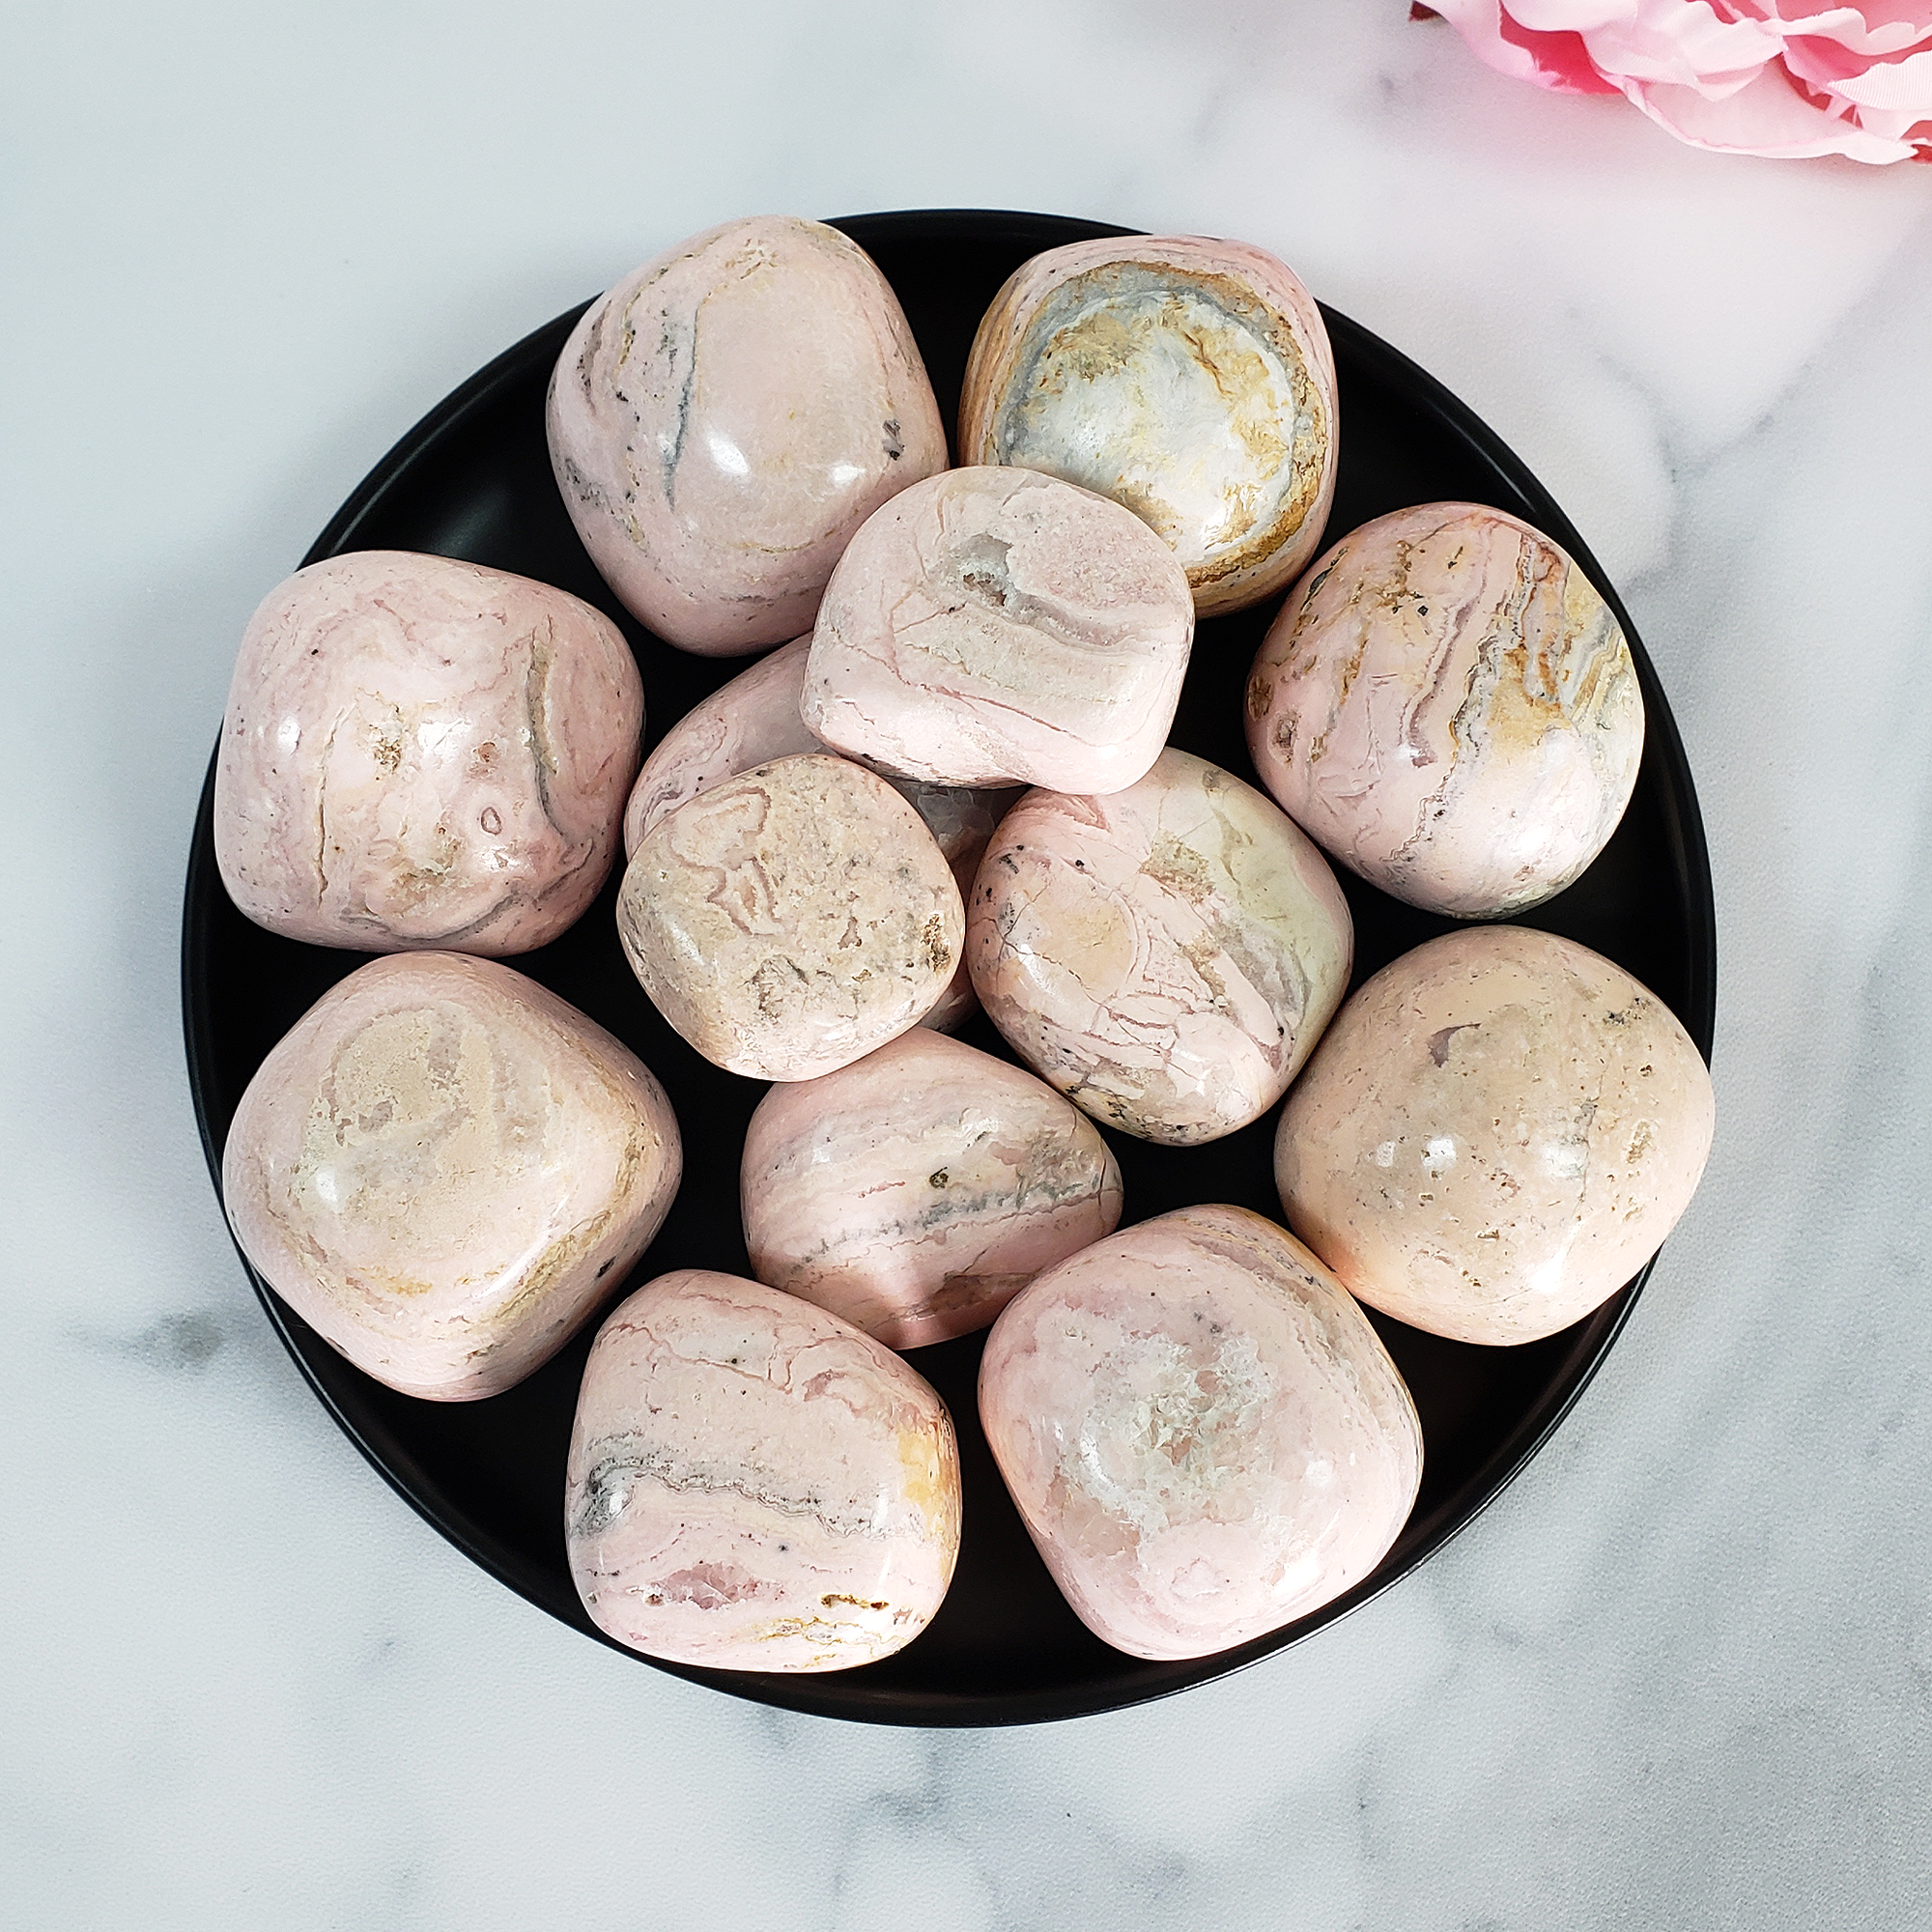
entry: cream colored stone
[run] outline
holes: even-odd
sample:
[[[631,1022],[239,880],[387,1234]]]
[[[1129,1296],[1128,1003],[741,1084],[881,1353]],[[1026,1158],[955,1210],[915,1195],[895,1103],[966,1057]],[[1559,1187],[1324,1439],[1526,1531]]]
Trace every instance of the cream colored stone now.
[[[824,747],[800,719],[810,638],[782,646],[699,702],[667,733],[639,774],[624,818],[625,851],[632,856],[644,833],[667,813],[717,782],[783,756],[822,752]],[[1018,789],[977,789],[928,784],[887,777],[919,812],[952,869],[963,898],[970,889],[981,855],[998,818],[1018,796]],[[962,959],[939,1003],[920,1022],[923,1026],[951,1032],[979,1009]]]
[[[569,1450],[565,1533],[572,1575],[591,1618],[615,1639],[649,1656],[691,1664],[753,1671],[829,1671],[868,1663],[901,1649],[923,1630],[942,1603],[956,1561],[961,1520],[958,1460],[952,1419],[934,1390],[891,1351],[823,1310],[744,1278],[691,1268],[658,1278],[629,1298],[602,1327],[587,1361]]]
[[[1142,778],[1159,752],[1174,715],[1192,642],[1193,613],[1184,577],[1169,552],[1134,518],[1104,498],[1027,470],[984,469],[953,470],[899,495],[859,530],[832,578],[812,635],[802,712],[807,725],[824,742],[888,773],[943,785],[1043,784],[1079,792],[1115,792]]]
[[[618,925],[626,955],[643,987],[670,1024],[703,1056],[734,1072],[773,1080],[809,1079],[857,1060],[919,1021],[942,996],[961,954],[964,911],[952,870],[914,809],[884,779],[843,758],[821,754],[781,759],[717,784],[659,821],[637,847],[618,897]]]
[[[1123,1201],[1119,1167],[1098,1131],[1074,1107],[1029,1073],[976,1049],[918,1027],[860,1061],[820,1079],[772,1087],[752,1117],[743,1153],[742,1198],[747,1245],[758,1279],[827,1308],[896,1350],[925,1346],[984,1327],[1037,1271],[1114,1231]]]
[[[1402,956],[1359,988],[1337,1017],[1290,1097],[1278,1129],[1275,1171],[1289,1224],[1360,1299],[1417,1327],[1470,1343],[1516,1344],[1552,1333],[1582,1319],[1632,1277],[1654,1253],[1690,1203],[1709,1153],[1715,1097],[1703,1060],[1673,1013],[1622,968],[1572,941],[1520,926],[1481,926],[1442,936]]]
[[[1170,545],[1185,569],[1199,615],[1213,615],[1259,602],[1286,585],[1315,551],[1332,502],[1338,444],[1336,388],[1331,348],[1317,303],[1283,262],[1251,244],[1205,238],[1130,236],[1077,242],[1035,256],[1009,279],[981,321],[971,352],[960,408],[959,461],[1037,469],[1114,498],[1135,512]]]
[[[1027,1065],[1094,1117],[1147,1140],[1183,1146],[1217,1139],[1256,1119],[1280,1098],[1343,998],[1350,968],[1353,931],[1346,901],[1319,850],[1262,794],[1202,759],[1169,749],[1140,784],[1103,798],[1033,791],[1005,816],[982,862],[969,911],[967,960],[983,1008]]]
[[[564,347],[549,390],[547,423],[552,461],[564,501],[586,551],[626,608],[671,644],[706,655],[740,655],[794,637],[810,626],[825,582],[854,530],[893,494],[946,468],[945,433],[923,363],[895,296],[867,255],[836,229],[789,216],[738,219],[688,239],[625,277],[583,315]]]
[[[238,655],[215,771],[214,844],[223,882],[240,910],[271,931],[318,945],[377,952],[427,948],[503,955],[532,949],[562,933],[594,898],[615,856],[619,818],[638,759],[644,698],[636,664],[619,631],[599,611],[554,586],[448,558],[397,552],[357,552],[307,567],[274,589],[253,615]]]
[[[328,991],[270,1053],[242,1094],[222,1158],[224,1202],[239,1243],[256,1268],[301,1319],[365,1373],[405,1393],[443,1401],[497,1395],[538,1368],[563,1345],[642,1254],[668,1210],[682,1172],[678,1128],[660,1083],[626,1047],[577,1010],[511,968],[459,954],[421,953],[371,961]]]
[[[1163,1215],[1111,1236],[1038,1276],[995,1323],[981,1360],[979,1405],[987,1440],[1027,1527],[1070,1605],[1101,1639],[1136,1657],[1176,1660],[1210,1654],[1265,1634],[1317,1609],[1366,1579],[1398,1536],[1418,1493],[1423,1447],[1417,1413],[1397,1370],[1365,1316],[1319,1260],[1273,1223],[1237,1207],[1205,1206]]]
[[[1260,776],[1290,815],[1332,854],[1387,893],[1428,910],[1492,920],[1545,901],[1571,884],[1598,855],[1619,824],[1636,780],[1644,740],[1644,708],[1630,649],[1609,608],[1561,548],[1514,516],[1475,504],[1429,503],[1363,525],[1327,551],[1291,595],[1261,646],[1247,689],[1247,740]]]

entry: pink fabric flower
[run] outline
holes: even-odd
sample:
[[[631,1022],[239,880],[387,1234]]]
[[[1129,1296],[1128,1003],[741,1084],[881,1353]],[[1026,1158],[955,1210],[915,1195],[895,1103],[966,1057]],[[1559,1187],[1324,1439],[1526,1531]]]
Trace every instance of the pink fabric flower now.
[[[1932,158],[1932,0],[1865,0],[1835,6],[1825,0],[1428,0],[1428,9],[1449,19],[1482,60],[1504,73],[1559,91],[1623,94],[1648,116],[1687,142],[1712,150],[1785,157],[1836,154],[1871,163]]]

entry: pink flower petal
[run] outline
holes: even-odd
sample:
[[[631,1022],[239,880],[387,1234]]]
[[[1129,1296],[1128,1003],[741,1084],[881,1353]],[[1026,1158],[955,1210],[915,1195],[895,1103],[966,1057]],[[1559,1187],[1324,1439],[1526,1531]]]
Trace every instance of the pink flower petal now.
[[[1498,0],[1430,0],[1437,13],[1455,26],[1478,59],[1508,76],[1557,91],[1591,94],[1614,94],[1620,90],[1598,74],[1578,35],[1570,32],[1539,33],[1526,29],[1503,12]]]

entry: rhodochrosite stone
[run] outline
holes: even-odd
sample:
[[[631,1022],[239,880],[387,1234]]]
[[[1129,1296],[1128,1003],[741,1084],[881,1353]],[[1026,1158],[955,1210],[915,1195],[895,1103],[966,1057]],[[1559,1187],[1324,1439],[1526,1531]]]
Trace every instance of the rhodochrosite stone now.
[[[239,1243],[256,1268],[307,1323],[365,1373],[409,1395],[462,1401],[499,1393],[550,1359],[643,1252],[668,1212],[682,1171],[678,1129],[661,1086],[623,1044],[535,982],[502,965],[456,954],[420,954],[371,961],[328,991],[264,1060],[235,1114],[223,1156],[223,1199]]]
[[[960,1531],[959,1469],[952,1419],[935,1392],[893,1352],[825,1311],[744,1278],[694,1268],[663,1276],[630,1296],[603,1325],[585,1367],[569,1453],[565,1528],[572,1574],[590,1616],[613,1638],[647,1655],[689,1664],[761,1671],[829,1671],[870,1662],[909,1644],[936,1613],[953,1573]]]
[[[1405,1523],[1419,1487],[1423,1440],[1415,1410],[1398,1372],[1361,1310],[1315,1257],[1276,1225],[1240,1208],[1208,1206],[1174,1212],[1117,1234],[1042,1274],[1009,1305],[990,1333],[981,1362],[979,1402],[986,1437],[1017,1506],[1053,1577],[1081,1619],[1105,1641],[1139,1658],[1179,1659],[1207,1655],[1270,1633],[1351,1589],[1374,1570]]]
[[[1601,851],[1620,822],[1636,779],[1645,735],[1643,702],[1627,641],[1605,601],[1559,547],[1512,515],[1473,504],[1435,503],[1403,510],[1365,525],[1329,549],[1288,600],[1261,646],[1247,689],[1247,740],[1260,776],[1291,815],[1330,852],[1387,893],[1425,909],[1468,918],[1494,918],[1541,903],[1572,883]]]
[[[583,315],[562,351],[550,386],[547,422],[552,462],[564,501],[586,551],[625,606],[661,637],[692,652],[732,656],[790,639],[809,627],[825,582],[852,532],[890,496],[946,467],[945,435],[926,374],[895,296],[867,255],[834,228],[789,217],[734,220],[685,241],[626,276]]]
[[[271,592],[253,615],[237,658],[215,775],[214,846],[223,883],[241,911],[270,930],[317,945],[374,952],[434,948],[500,955],[537,948],[571,925],[597,894],[614,856],[624,797],[637,767],[644,701],[636,664],[618,630],[598,611],[547,584],[452,559],[392,551],[347,554],[302,569]]]
[[[1189,753],[1167,750],[1140,784],[1104,798],[1032,791],[1005,816],[982,862],[969,911],[967,962],[985,1011],[1029,1066],[1096,1118],[1145,1139],[1182,1146],[1216,1139],[1258,1118],[1281,1096],[1343,998],[1350,968],[1353,931],[1346,901],[1320,851],[1263,794]]]
[[[644,836],[624,875],[617,923],[627,958],[660,1012],[700,1054],[731,1071],[771,1080],[805,1080],[847,1065],[914,1025],[941,998],[960,957],[964,921],[960,894],[950,867],[915,810],[885,780],[845,759],[820,753],[781,759],[719,783],[664,817]]]
[[[1133,516],[1094,494],[1023,469],[966,469],[940,475],[897,497],[859,530],[829,583],[812,637],[803,708],[804,721],[823,742],[898,776],[948,785],[1042,784],[1081,792],[1114,792],[1142,778],[1159,752],[1174,715],[1192,641],[1193,612],[1184,577],[1170,552]]]
[[[1623,969],[1574,942],[1524,927],[1488,926],[1448,934],[1403,955],[1359,988],[1336,1019],[1285,1107],[1276,1143],[1276,1174],[1288,1221],[1359,1298],[1414,1326],[1469,1343],[1510,1344],[1533,1340],[1577,1322],[1624,1284],[1655,1251],[1690,1203],[1709,1153],[1715,1119],[1711,1080],[1696,1048],[1671,1011]]]
[[[1037,469],[1110,497],[1132,510],[1165,540],[1184,567],[1200,615],[1237,610],[1278,591],[1311,556],[1330,510],[1338,449],[1335,374],[1326,329],[1308,291],[1278,258],[1248,244],[1201,237],[1094,239],[1047,251],[1025,263],[1005,285],[981,321],[971,351],[959,414],[959,460]]]
[[[824,751],[820,742],[804,724],[800,716],[810,638],[782,646],[699,702],[669,730],[639,771],[624,819],[626,856],[633,855],[640,838],[662,816],[719,781],[781,757]],[[951,866],[963,896],[969,890],[992,828],[1018,792],[932,785],[906,780],[890,780],[920,814]],[[941,1000],[920,1024],[950,1031],[978,1008],[963,959]]]
[[[1119,1167],[1101,1136],[1078,1110],[1027,1072],[963,1044],[916,1028],[857,1063],[817,1080],[772,1087],[752,1118],[743,1154],[742,1192],[747,1243],[757,1278],[834,1311],[895,1350],[925,1346],[983,1327],[1036,1272],[1114,1231],[1123,1201]]]

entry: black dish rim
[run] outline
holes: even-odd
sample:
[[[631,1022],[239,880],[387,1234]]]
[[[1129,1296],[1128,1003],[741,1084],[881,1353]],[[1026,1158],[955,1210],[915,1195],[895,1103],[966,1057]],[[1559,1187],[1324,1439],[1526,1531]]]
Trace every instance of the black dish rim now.
[[[310,1364],[308,1350],[325,1348],[246,1262],[237,1253],[278,1337],[337,1426],[405,1502],[480,1568],[536,1606],[632,1660],[758,1703],[849,1720],[941,1728],[996,1726],[1065,1719],[1145,1703],[1230,1674],[1306,1639],[1392,1587],[1476,1520],[1534,1458],[1576,1406],[1629,1319],[1656,1260],[1572,1333],[1572,1347],[1545,1395],[1463,1485],[1405,1534],[1403,1555],[1309,1617],[1235,1650],[1177,1663],[1144,1663],[1131,1685],[951,1695],[867,1689],[862,1672],[797,1676],[716,1671],[641,1657],[597,1630],[575,1602],[560,1603],[553,1580],[462,1512],[436,1502],[433,1483],[399,1444],[384,1441],[337,1401]],[[1392,346],[1323,302],[1321,312],[1332,338],[1387,386],[1455,438],[1533,511],[1530,520],[1561,544],[1605,594],[1630,640],[1646,706],[1647,750],[1664,768],[1670,849],[1682,871],[1688,902],[1689,998],[1677,1014],[1708,1064],[1712,1054],[1717,996],[1717,936],[1713,885],[1700,810],[1682,740],[1650,661],[1612,584],[1548,492],[1499,437],[1435,379]],[[588,305],[587,300],[536,328],[468,379],[412,427],[356,486],[301,560],[304,566],[355,547],[357,527],[422,454],[507,383],[526,379],[533,356],[552,361],[557,337]],[[215,1023],[206,970],[207,923],[198,910],[223,891],[214,863],[213,834],[214,758],[211,758],[196,815],[185,892],[181,960],[185,1048],[197,1126],[217,1199],[221,1198],[221,1149],[211,1116],[209,1085]],[[1090,237],[1129,235],[1140,231],[1067,217],[999,210],[943,209],[838,216],[831,222],[862,244],[1010,236],[1032,252]]]

